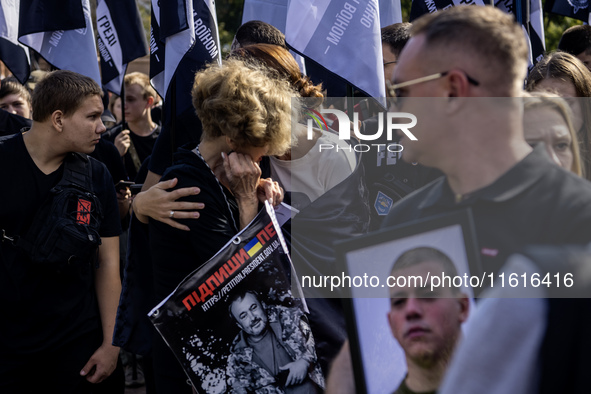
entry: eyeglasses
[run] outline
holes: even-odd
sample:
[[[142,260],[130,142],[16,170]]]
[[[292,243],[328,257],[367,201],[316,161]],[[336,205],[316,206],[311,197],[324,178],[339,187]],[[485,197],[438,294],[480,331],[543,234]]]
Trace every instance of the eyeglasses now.
[[[399,104],[402,97],[400,89],[406,87],[438,79],[448,75],[450,71],[442,72],[414,79],[404,82],[392,85],[389,88],[390,91],[394,93],[393,98],[395,104]],[[479,82],[473,78],[463,71],[459,70],[465,75],[469,83],[475,86],[479,86]]]
[[[391,64],[395,64],[398,62],[396,61],[391,61],[383,63],[384,68],[385,66]]]

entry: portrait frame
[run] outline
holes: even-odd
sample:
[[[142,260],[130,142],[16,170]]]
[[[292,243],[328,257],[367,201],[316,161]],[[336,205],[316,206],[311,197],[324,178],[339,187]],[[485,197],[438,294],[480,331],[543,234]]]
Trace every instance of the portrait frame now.
[[[341,242],[335,245],[339,261],[346,275],[351,278],[359,278],[365,275],[365,281],[362,286],[343,287],[346,295],[343,301],[355,381],[356,392],[364,394],[382,394],[394,392],[406,374],[406,363],[403,350],[393,337],[387,322],[387,313],[389,309],[389,288],[382,282],[374,288],[376,281],[371,282],[371,277],[385,278],[389,275],[393,264],[402,253],[417,247],[424,246],[436,248],[449,256],[456,268],[458,275],[481,275],[481,268],[471,210],[460,210],[451,213],[418,220],[411,223],[393,227]],[[470,310],[474,308],[474,298],[480,291],[468,287],[461,290],[470,297]],[[462,330],[466,330],[469,320],[463,324]]]

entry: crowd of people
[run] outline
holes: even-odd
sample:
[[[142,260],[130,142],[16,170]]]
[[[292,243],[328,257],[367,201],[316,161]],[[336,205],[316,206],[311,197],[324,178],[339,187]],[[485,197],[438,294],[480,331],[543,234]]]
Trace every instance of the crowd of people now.
[[[459,210],[471,210],[482,271],[501,273],[509,257],[532,245],[585,245],[591,241],[591,26],[576,26],[565,31],[558,48],[528,70],[529,49],[522,30],[512,17],[492,7],[455,7],[382,29],[382,52],[389,111],[413,114],[419,120],[412,130],[416,140],[403,133],[389,141],[387,132],[374,141],[377,149],[361,153],[357,139],[343,140],[335,133],[343,119],[326,116],[329,126],[311,121],[321,108],[343,109],[343,101],[328,97],[322,83],[302,74],[278,29],[259,21],[245,23],[237,32],[230,55],[219,65],[210,65],[196,72],[191,98],[200,124],[171,131],[160,126],[159,99],[146,74],[135,72],[124,76],[124,97],[106,93],[91,79],[63,69],[42,74],[31,91],[11,77],[0,81],[0,165],[6,186],[0,197],[0,295],[8,321],[0,326],[0,393],[55,391],[66,393],[123,393],[126,384],[146,384],[146,393],[191,393],[195,391],[169,347],[147,320],[146,313],[249,224],[265,203],[289,203],[298,213],[283,226],[297,275],[338,275],[341,271],[333,244],[341,240]],[[392,382],[394,393],[543,392],[538,353],[560,340],[555,331],[538,329],[526,347],[519,347],[520,374],[502,371],[517,351],[504,354],[498,350],[514,340],[492,334],[494,343],[473,353],[478,326],[524,338],[530,330],[525,319],[515,319],[509,329],[499,310],[521,310],[527,302],[511,299],[478,301],[478,309],[501,314],[493,321],[482,312],[474,317],[474,328],[462,334],[462,324],[471,312],[467,295],[452,286],[433,295],[411,286],[391,289],[387,322],[393,338],[404,350],[407,372],[402,382]],[[229,313],[239,328],[229,356],[226,387],[232,392],[346,393],[362,386],[355,381],[346,321],[340,300],[312,290],[306,293],[309,315],[277,305],[263,307],[255,292],[244,291],[228,300]],[[458,273],[447,254],[432,247],[418,247],[398,254],[390,275],[428,277],[427,273]],[[379,108],[368,99],[357,102],[358,122],[347,125],[362,135],[377,135],[384,127]],[[564,308],[564,304],[540,302],[529,308],[530,313]],[[172,151],[173,132],[192,142]],[[297,322],[298,330],[285,330],[283,315]],[[454,363],[474,367],[471,375],[462,374]],[[579,382],[581,371],[573,367],[573,381]],[[389,151],[388,143],[404,149]]]

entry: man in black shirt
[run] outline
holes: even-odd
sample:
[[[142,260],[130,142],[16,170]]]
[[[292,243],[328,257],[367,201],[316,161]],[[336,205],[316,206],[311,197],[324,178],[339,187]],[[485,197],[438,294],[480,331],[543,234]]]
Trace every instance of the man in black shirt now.
[[[527,68],[528,50],[521,28],[510,16],[490,7],[457,7],[418,19],[412,27],[412,37],[403,50],[394,73],[398,110],[417,114],[417,127],[412,129],[418,141],[411,141],[405,136],[400,140],[404,148],[403,159],[408,162],[417,162],[440,170],[446,175],[409,196],[393,207],[383,227],[395,225],[459,209],[472,209],[479,249],[484,272],[497,272],[509,255],[525,245],[539,243],[549,244],[584,243],[591,241],[591,184],[553,165],[546,156],[542,145],[533,150],[523,138],[522,105],[518,97],[523,95],[522,86]],[[419,99],[432,96],[437,99]]]
[[[33,392],[87,393],[94,392],[91,383],[101,382],[109,376],[116,366],[119,349],[111,345],[115,317],[120,291],[118,244],[120,227],[116,196],[112,180],[105,166],[90,157],[85,168],[90,167],[92,189],[102,208],[98,210],[91,201],[78,200],[76,211],[76,224],[82,226],[92,211],[95,216],[101,210],[103,218],[98,231],[102,241],[95,258],[70,258],[59,263],[59,268],[35,261],[10,240],[26,235],[32,226],[39,227],[35,218],[44,216],[37,210],[51,194],[51,190],[62,178],[64,172],[73,169],[63,163],[74,152],[91,153],[105,130],[100,118],[103,111],[100,87],[91,79],[69,71],[56,71],[38,84],[33,96],[34,120],[31,129],[24,134],[17,133],[0,141],[0,173],[7,187],[0,195],[0,220],[3,236],[0,245],[0,298],[6,318],[0,329],[0,393],[21,393],[24,385]],[[60,232],[60,239],[70,239],[65,232]]]

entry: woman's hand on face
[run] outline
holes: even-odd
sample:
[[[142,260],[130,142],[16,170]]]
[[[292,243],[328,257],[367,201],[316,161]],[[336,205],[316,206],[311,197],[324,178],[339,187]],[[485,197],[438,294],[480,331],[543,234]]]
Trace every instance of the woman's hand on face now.
[[[283,201],[284,195],[284,190],[279,186],[278,182],[274,181],[270,178],[260,179],[257,190],[258,192],[257,196],[259,201],[262,203],[266,200],[270,202],[271,205],[275,206],[279,205]]]
[[[256,164],[249,155],[233,152],[228,155],[222,152],[224,170],[229,184],[230,189],[235,196],[237,200],[249,201],[258,201],[257,196],[258,187],[261,174],[261,170],[257,162]]]

